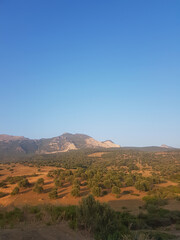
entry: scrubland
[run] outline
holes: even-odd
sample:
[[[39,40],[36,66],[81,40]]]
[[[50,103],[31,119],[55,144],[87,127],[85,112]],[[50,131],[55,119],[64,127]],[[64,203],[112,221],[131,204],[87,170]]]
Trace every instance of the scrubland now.
[[[20,161],[2,163],[0,166],[0,220],[1,234],[11,234],[6,228],[14,228],[10,231],[16,231],[22,226],[38,224],[43,228],[44,224],[51,227],[68,223],[70,228],[78,231],[76,239],[87,239],[91,238],[107,240],[114,239],[178,239],[180,235],[180,151],[156,152],[147,152],[128,150],[119,150],[111,149],[106,151],[98,150],[90,150],[73,151],[65,153],[48,155],[34,155]]]

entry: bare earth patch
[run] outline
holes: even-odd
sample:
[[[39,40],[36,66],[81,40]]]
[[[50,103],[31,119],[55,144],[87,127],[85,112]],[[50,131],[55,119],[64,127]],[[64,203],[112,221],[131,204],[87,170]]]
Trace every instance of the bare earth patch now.
[[[59,223],[61,224],[51,226],[41,225],[28,225],[13,229],[1,229],[0,232],[0,239],[3,240],[94,240],[85,232],[77,232],[69,228],[67,224],[65,223]]]
[[[180,211],[180,201],[174,200],[169,200],[167,205],[164,206],[163,208],[164,208],[171,211]]]

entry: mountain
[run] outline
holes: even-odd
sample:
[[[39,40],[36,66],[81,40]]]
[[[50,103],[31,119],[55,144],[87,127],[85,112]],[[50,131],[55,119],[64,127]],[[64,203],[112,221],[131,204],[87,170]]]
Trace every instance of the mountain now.
[[[64,133],[63,135],[56,137],[44,139],[46,138],[44,138],[37,140],[29,139],[24,137],[5,135],[0,135],[0,156],[5,156],[15,154],[23,155],[26,154],[47,154],[61,152],[66,152],[70,150],[74,150],[86,148],[119,148],[120,146],[116,144],[115,144],[111,141],[110,140],[102,142],[98,141],[87,135],[81,134],[76,134]]]
[[[1,135],[0,136],[0,141],[6,141],[6,142],[10,141],[21,140],[26,139],[22,136],[14,136],[3,134]]]
[[[169,149],[173,149],[173,147],[163,144],[159,147]]]
[[[124,150],[122,149],[127,150],[134,150],[146,152],[164,152],[178,150],[179,152],[179,149],[177,148],[169,147],[165,145],[160,145],[162,146],[153,146],[137,147],[123,147],[120,149]]]

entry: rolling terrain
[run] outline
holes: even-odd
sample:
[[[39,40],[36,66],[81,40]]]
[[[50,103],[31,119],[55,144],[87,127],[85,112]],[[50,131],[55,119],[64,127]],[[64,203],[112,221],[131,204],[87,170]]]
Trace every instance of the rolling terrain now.
[[[15,137],[4,135],[0,135],[1,154],[6,152],[5,161],[0,161],[0,228],[4,228],[0,235],[5,239],[12,238],[13,234],[17,234],[17,239],[28,239],[29,235],[41,239],[57,239],[61,237],[68,240],[73,238],[80,239],[97,239],[95,235],[100,234],[99,239],[107,240],[112,239],[138,239],[132,234],[145,234],[144,238],[139,239],[158,240],[179,239],[180,233],[180,150],[166,146],[138,148],[129,147],[125,148],[117,145],[110,141],[100,142],[86,135],[78,134],[64,134],[60,136],[49,139],[32,140],[21,137]],[[44,236],[46,225],[51,226]],[[78,229],[77,233],[73,232],[67,225],[74,229]],[[123,234],[130,234],[128,238],[123,238]],[[88,204],[90,213],[86,212]],[[51,228],[55,233],[50,233]],[[16,156],[14,160],[10,156]],[[81,234],[82,229],[85,233]],[[22,153],[21,157],[18,153]],[[90,217],[92,214],[92,222]]]

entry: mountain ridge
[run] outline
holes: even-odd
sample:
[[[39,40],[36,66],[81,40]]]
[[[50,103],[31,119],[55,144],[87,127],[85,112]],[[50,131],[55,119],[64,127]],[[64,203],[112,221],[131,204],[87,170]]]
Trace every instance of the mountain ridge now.
[[[32,139],[28,139],[30,138],[9,135],[5,134],[1,134],[0,137],[0,156],[2,155],[6,155],[15,153],[24,154],[46,154],[62,152],[66,152],[72,150],[76,150],[86,148],[120,148],[120,146],[114,143],[110,140],[107,140],[103,142],[95,140],[95,139],[87,135],[77,133],[75,134],[67,133],[62,134],[62,135],[50,138]]]

